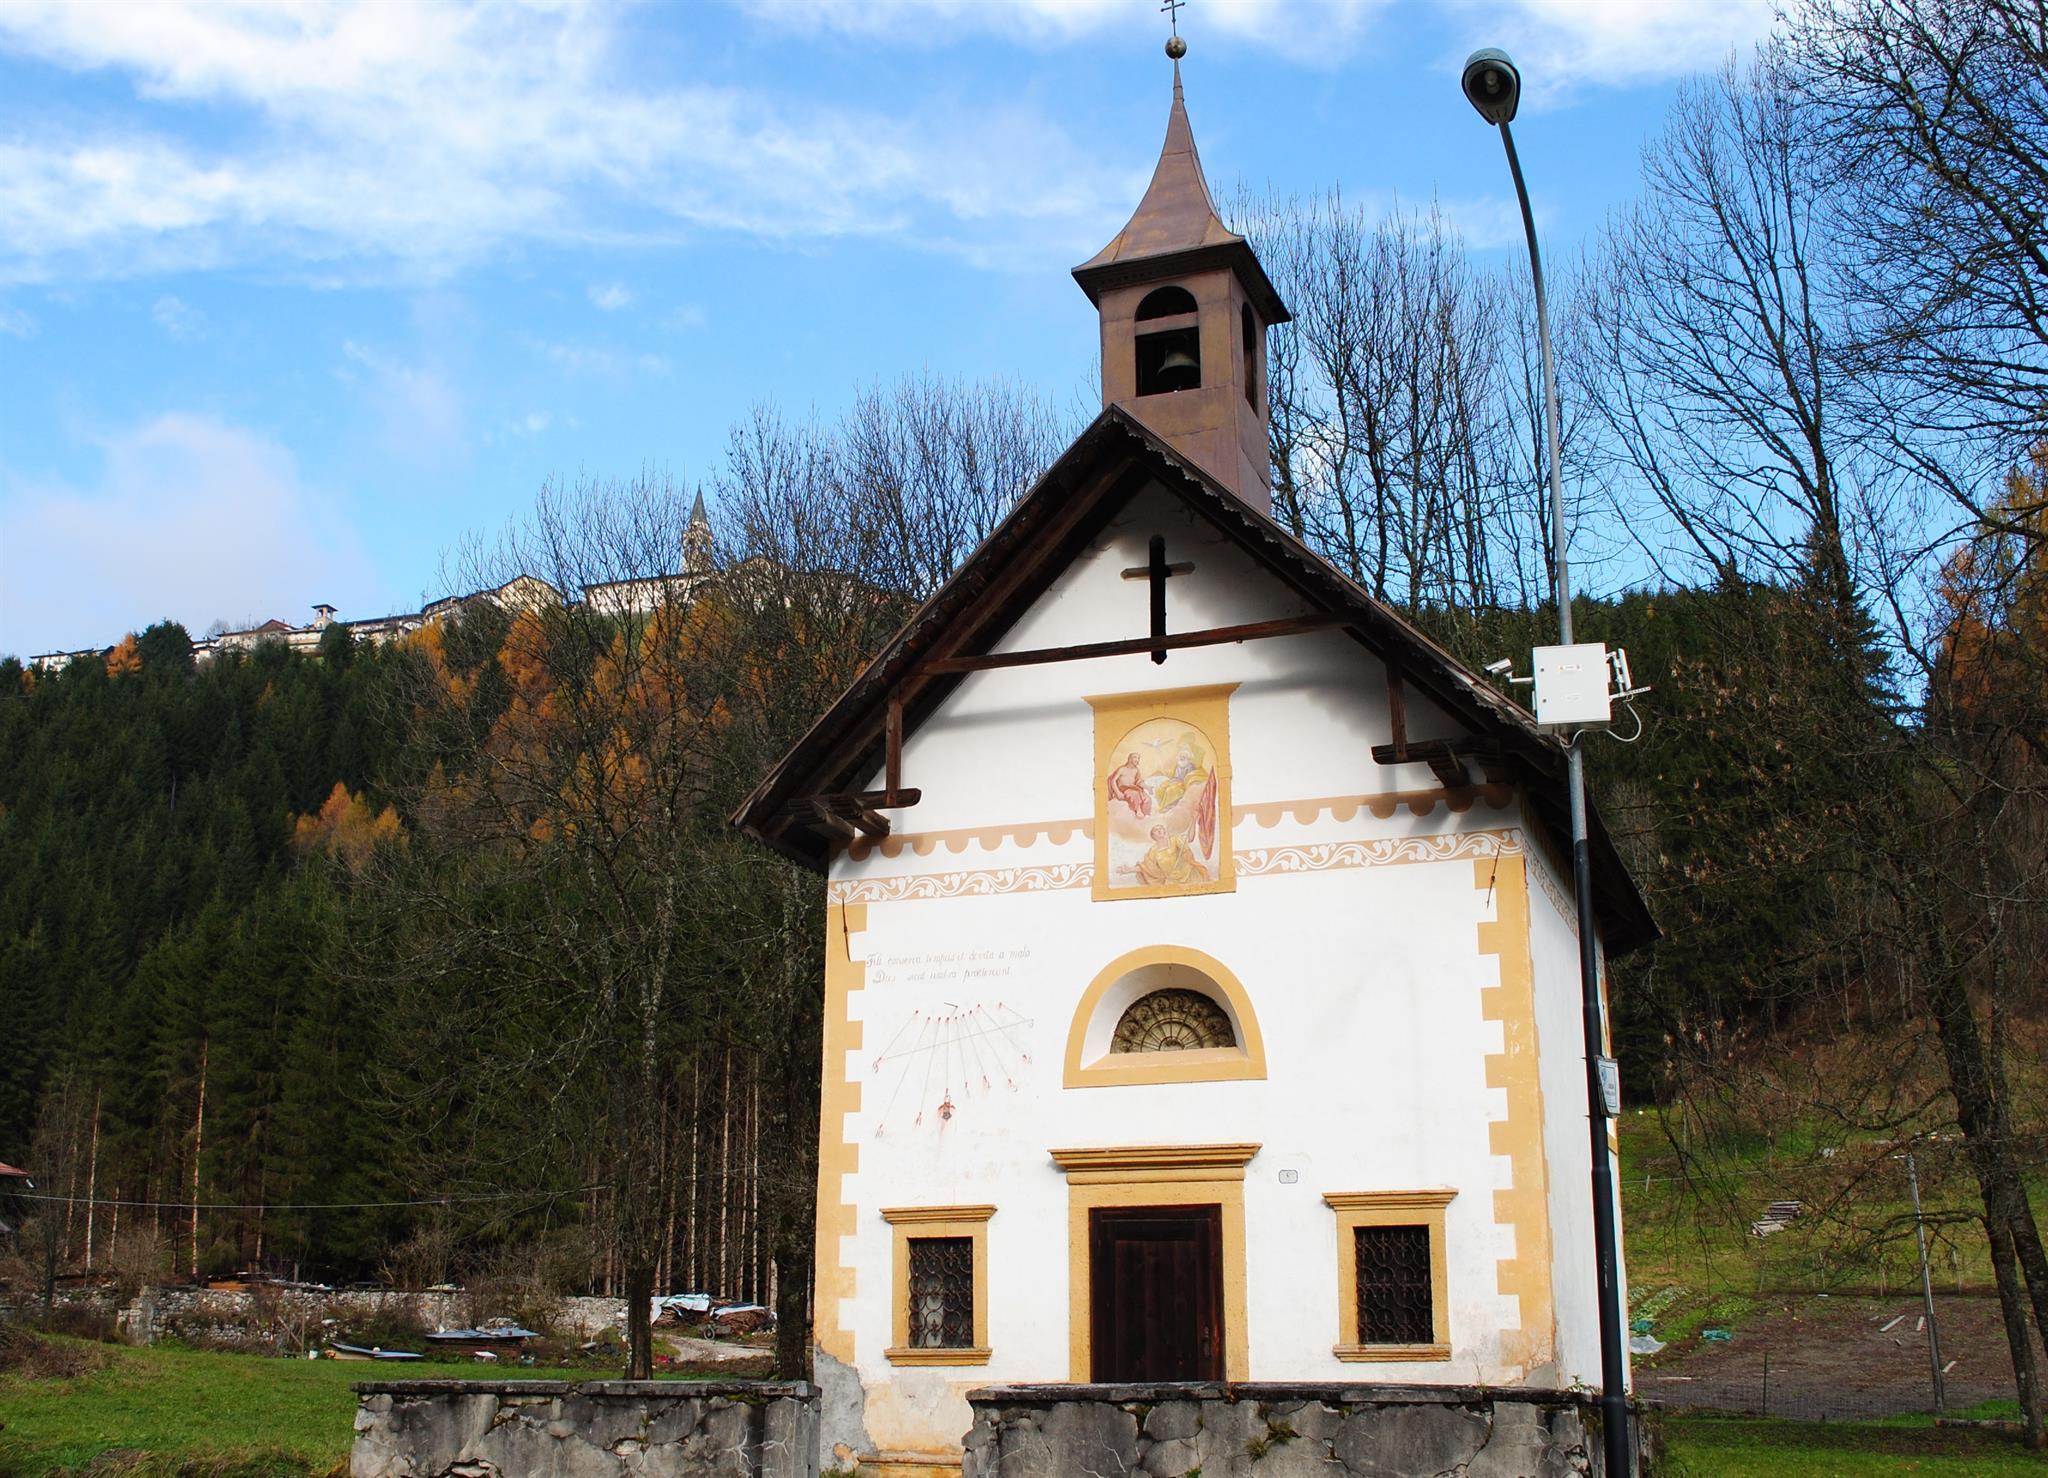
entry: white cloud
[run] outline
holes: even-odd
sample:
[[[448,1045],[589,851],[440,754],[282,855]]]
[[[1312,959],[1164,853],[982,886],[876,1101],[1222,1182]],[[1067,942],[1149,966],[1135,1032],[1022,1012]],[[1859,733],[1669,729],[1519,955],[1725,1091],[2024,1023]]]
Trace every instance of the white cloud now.
[[[606,346],[547,340],[528,336],[523,339],[529,348],[568,375],[619,378],[636,371],[647,375],[666,375],[672,367],[666,356],[649,352],[632,352]]]
[[[1777,0],[1207,0],[1185,17],[1195,48],[1214,41],[1269,50],[1297,63],[1331,68],[1345,61],[1396,11],[1449,11],[1470,38],[1465,50],[1484,44],[1506,45],[1528,69],[1531,95],[1559,92],[1572,85],[1630,83],[1717,65],[1730,48],[1748,45],[1769,31]],[[1042,48],[1066,45],[1112,32],[1135,37],[1162,33],[1155,6],[1124,0],[906,0],[728,0],[761,22],[801,35],[822,29],[904,45],[948,44],[966,35],[990,35]],[[1457,65],[1466,51],[1439,60],[1439,65]]]
[[[169,616],[199,634],[217,618],[237,620],[251,613],[302,623],[313,600],[361,603],[363,615],[377,602],[376,583],[360,542],[329,501],[304,485],[288,451],[259,434],[209,416],[172,413],[155,417],[105,441],[99,479],[88,486],[11,484],[4,502],[8,536],[0,542],[0,650],[20,654],[112,644],[124,634]]]
[[[929,235],[959,204],[932,162],[1008,126],[966,98],[948,106],[853,108],[693,80],[637,82],[628,11],[601,4],[526,5],[483,0],[443,7],[187,0],[100,6],[21,0],[0,8],[0,47],[61,69],[111,73],[134,92],[81,125],[74,114],[33,115],[0,142],[0,280],[126,275],[263,260],[295,261],[313,275],[434,277],[511,240],[567,244],[665,241],[695,229],[731,230],[784,239],[851,233]],[[1052,118],[1032,119],[1033,170],[1007,193],[1024,202],[1052,192],[1100,208],[1122,185]],[[978,200],[994,220],[1017,215],[986,185]]]
[[[1560,96],[1586,86],[1624,85],[1660,80],[1718,66],[1732,50],[1746,48],[1770,33],[1777,0],[1542,0],[1456,0],[1470,45],[1500,45],[1515,57],[1532,102]]]
[[[461,395],[445,372],[436,365],[410,362],[350,339],[341,346],[346,362],[340,372],[344,382],[365,384],[382,423],[384,444],[395,454],[412,461],[434,461],[460,448],[464,439],[465,419]]]
[[[205,315],[174,295],[163,295],[156,300],[151,311],[152,320],[167,334],[174,339],[189,339],[200,333],[205,325]]]
[[[1111,30],[1164,40],[1164,21],[1154,5],[1122,0],[1013,0],[1003,5],[981,0],[732,0],[741,10],[766,23],[801,34],[823,29],[904,44],[937,44],[971,33],[989,34],[1039,47],[1064,45]],[[1198,44],[1209,37],[1261,47],[1298,62],[1334,66],[1395,0],[1206,0],[1199,13],[1186,18]]]
[[[0,135],[0,284],[278,263],[313,281],[433,280],[508,245],[663,244],[708,230],[783,240],[875,234],[1004,265],[1093,249],[1129,206],[1134,180],[1051,100],[991,98],[985,88],[888,97],[861,107],[779,84],[726,85],[671,65],[650,80],[639,27],[660,25],[647,12],[591,0],[460,0],[444,5],[354,5],[335,0],[156,0],[146,6],[11,0],[0,6],[0,54],[99,78],[114,98],[90,111],[26,112]],[[1332,67],[1396,30],[1453,39],[1428,65],[1451,71],[1471,44],[1506,44],[1524,65],[1532,106],[1593,86],[1626,85],[1707,66],[1768,30],[1773,0],[1447,0],[1427,11],[1422,0],[1208,0],[1188,21],[1198,47],[1260,48],[1301,64]],[[967,35],[1046,48],[1159,36],[1154,5],[1104,0],[727,0],[768,28],[872,37],[893,47],[946,44]],[[613,312],[632,301],[622,282],[589,285],[592,303]]]
[[[38,327],[34,318],[24,310],[0,303],[0,336],[25,339],[35,336]]]

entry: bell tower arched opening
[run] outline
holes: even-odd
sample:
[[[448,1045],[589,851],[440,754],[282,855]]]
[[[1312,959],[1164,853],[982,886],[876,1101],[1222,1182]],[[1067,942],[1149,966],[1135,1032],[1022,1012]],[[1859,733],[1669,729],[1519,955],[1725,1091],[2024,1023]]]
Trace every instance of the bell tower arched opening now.
[[[1185,288],[1171,284],[1153,290],[1140,301],[1133,322],[1149,326],[1135,335],[1136,394],[1141,397],[1200,389],[1202,381],[1198,302]]]

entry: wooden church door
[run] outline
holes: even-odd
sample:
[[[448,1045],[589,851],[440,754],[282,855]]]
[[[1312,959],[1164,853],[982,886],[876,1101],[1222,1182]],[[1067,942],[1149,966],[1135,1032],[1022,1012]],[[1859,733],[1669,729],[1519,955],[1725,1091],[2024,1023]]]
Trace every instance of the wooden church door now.
[[[1220,1206],[1202,1206],[1095,1209],[1090,1214],[1092,1380],[1102,1383],[1223,1379]]]

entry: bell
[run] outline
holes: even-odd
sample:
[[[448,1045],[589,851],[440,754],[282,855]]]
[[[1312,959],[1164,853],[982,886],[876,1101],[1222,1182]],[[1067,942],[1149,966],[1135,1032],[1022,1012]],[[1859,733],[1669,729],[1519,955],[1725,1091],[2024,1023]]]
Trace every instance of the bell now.
[[[1168,351],[1161,360],[1156,379],[1162,391],[1169,392],[1200,388],[1200,368],[1198,360],[1184,349],[1175,348]]]

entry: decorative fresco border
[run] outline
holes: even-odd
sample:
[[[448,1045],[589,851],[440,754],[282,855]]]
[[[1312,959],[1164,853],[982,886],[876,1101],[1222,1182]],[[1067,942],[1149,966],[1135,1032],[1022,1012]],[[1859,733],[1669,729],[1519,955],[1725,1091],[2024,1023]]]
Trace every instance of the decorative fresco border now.
[[[1404,811],[1417,818],[1427,817],[1440,806],[1457,815],[1480,803],[1497,810],[1513,805],[1514,794],[1511,786],[1491,784],[1453,790],[1440,788],[1355,795],[1344,795],[1232,805],[1233,825],[1271,829],[1291,820],[1297,824],[1311,824],[1324,817],[1340,823],[1354,821],[1362,812],[1387,821]],[[856,841],[848,850],[849,859],[859,862],[875,855],[896,859],[907,850],[918,856],[931,856],[941,847],[953,855],[965,854],[971,847],[991,852],[1005,846],[1065,845],[1077,837],[1092,842],[1096,831],[1093,819],[1076,818],[940,831],[895,833],[876,842]]]
[[[1521,853],[1520,830],[1512,828],[1419,837],[1371,839],[1314,843],[1241,851],[1236,855],[1239,876],[1251,876],[1321,871],[1343,868],[1449,861],[1465,858],[1487,858]]]
[[[1241,877],[1300,874],[1352,868],[1519,856],[1524,852],[1522,830],[1513,827],[1427,837],[1387,838],[1237,850],[1234,855],[1236,872]],[[1092,888],[1094,865],[1089,862],[1070,863],[835,881],[828,884],[827,901],[833,906],[1055,891]]]
[[[1091,888],[1094,872],[1093,862],[1072,863],[835,881],[828,884],[827,899],[830,904],[928,900]]]

